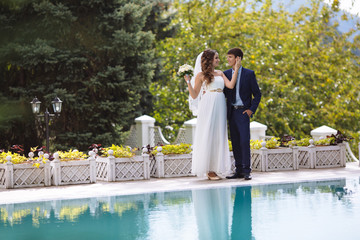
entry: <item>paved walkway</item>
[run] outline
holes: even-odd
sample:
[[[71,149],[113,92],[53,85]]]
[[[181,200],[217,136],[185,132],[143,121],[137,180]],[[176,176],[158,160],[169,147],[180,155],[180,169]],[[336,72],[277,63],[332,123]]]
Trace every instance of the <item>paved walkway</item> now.
[[[123,195],[180,190],[186,190],[200,188],[204,188],[228,186],[255,185],[261,184],[284,183],[334,179],[343,178],[360,178],[360,170],[359,163],[347,163],[347,167],[343,168],[311,169],[302,169],[295,171],[259,172],[252,172],[253,179],[249,182],[242,179],[229,180],[225,179],[218,181],[210,181],[204,178],[190,177],[169,178],[161,179],[152,178],[148,180],[117,182],[98,182],[94,184],[72,185],[68,186],[52,187],[27,188],[17,189],[0,189],[0,204],[40,201],[60,199],[70,199],[109,196],[114,195]]]

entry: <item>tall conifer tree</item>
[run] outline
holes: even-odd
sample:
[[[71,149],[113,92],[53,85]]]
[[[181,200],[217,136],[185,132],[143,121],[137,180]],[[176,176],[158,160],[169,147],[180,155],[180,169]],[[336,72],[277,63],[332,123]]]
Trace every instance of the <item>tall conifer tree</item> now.
[[[48,0],[24,1],[4,1],[0,2],[0,18],[2,23],[0,27],[0,72],[1,97],[7,100],[17,100],[22,108],[16,119],[6,119],[6,125],[19,131],[14,133],[6,129],[0,129],[2,137],[2,145],[18,143],[25,143],[29,146],[39,144],[44,135],[36,135],[34,117],[31,112],[29,103],[36,95],[45,107],[51,107],[51,100],[57,95],[63,102],[63,110],[60,117],[51,123],[52,136],[56,136],[54,148],[59,149],[74,147],[85,149],[92,143],[100,143],[104,144],[119,143],[119,133],[116,129],[128,129],[134,118],[143,113],[144,109],[140,103],[149,102],[141,96],[151,96],[148,92],[148,87],[154,74],[155,65],[154,56],[154,45],[155,35],[152,31],[150,23],[146,23],[148,18],[155,19],[153,9],[159,10],[161,1],[138,0],[74,0],[54,1]],[[20,138],[21,133],[25,138]]]

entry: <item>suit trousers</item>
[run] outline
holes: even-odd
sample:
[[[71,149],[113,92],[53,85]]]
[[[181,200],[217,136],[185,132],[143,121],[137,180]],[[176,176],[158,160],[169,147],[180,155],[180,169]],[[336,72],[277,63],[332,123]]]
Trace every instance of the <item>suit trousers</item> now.
[[[236,173],[241,174],[250,174],[251,170],[251,164],[250,157],[251,159],[250,150],[250,117],[246,113],[242,113],[247,109],[232,109],[230,120],[229,119],[230,134],[235,162],[236,169]]]

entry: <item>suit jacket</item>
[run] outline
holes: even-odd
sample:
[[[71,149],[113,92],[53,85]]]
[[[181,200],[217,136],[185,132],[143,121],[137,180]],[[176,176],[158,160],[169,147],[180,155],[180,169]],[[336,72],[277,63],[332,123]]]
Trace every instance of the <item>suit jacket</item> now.
[[[261,98],[261,94],[255,75],[254,71],[246,68],[242,67],[240,78],[240,87],[239,89],[240,97],[246,109],[250,109],[254,114],[260,102]],[[224,93],[226,98],[227,106],[227,116],[229,120],[231,116],[232,103],[235,102],[236,96],[236,86],[232,89],[224,88]],[[232,79],[232,69],[227,69],[229,70],[224,71],[225,76],[230,80]]]

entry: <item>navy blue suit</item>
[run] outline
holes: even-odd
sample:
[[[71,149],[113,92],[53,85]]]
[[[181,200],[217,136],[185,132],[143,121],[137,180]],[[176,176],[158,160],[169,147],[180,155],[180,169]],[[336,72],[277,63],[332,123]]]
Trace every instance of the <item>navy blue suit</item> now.
[[[227,104],[227,116],[229,124],[230,133],[235,161],[236,173],[241,174],[250,174],[251,170],[250,151],[250,118],[244,111],[248,109],[255,113],[261,99],[261,94],[255,75],[254,71],[247,69],[243,67],[241,71],[240,80],[240,86],[239,91],[240,97],[244,105],[244,108],[238,109],[233,108],[232,106],[236,98],[236,85],[232,90],[225,87],[224,92]],[[232,69],[224,71],[225,76],[230,80],[232,79]]]

